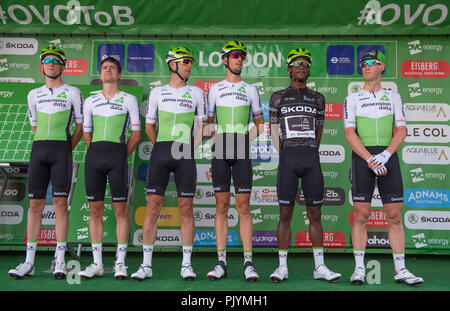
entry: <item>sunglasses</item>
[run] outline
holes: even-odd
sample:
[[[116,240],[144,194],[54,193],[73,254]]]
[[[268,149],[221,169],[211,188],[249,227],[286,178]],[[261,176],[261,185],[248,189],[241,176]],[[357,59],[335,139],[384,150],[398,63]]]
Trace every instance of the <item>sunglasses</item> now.
[[[367,60],[365,61],[360,64],[361,68],[364,68],[368,66],[373,66],[378,64],[382,64],[382,62],[375,60]]]
[[[177,60],[174,62],[179,62],[186,65],[193,65],[193,60],[189,58],[184,58]]]
[[[57,65],[63,65],[63,63],[59,60],[55,58],[47,58],[42,61],[42,64],[52,64],[50,63]]]
[[[232,52],[231,53],[231,57],[235,59],[240,58],[242,58],[242,60],[245,60],[246,56],[247,55],[239,51],[234,51]]]
[[[310,68],[310,63],[306,62],[307,61],[297,60],[299,61],[292,62],[290,65],[290,67],[297,67],[301,66],[305,68]]]

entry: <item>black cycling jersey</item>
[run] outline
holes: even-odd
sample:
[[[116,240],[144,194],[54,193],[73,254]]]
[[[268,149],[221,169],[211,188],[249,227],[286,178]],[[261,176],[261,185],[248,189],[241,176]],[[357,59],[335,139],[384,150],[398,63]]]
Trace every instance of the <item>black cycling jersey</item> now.
[[[273,93],[270,100],[270,123],[280,124],[281,144],[281,149],[300,146],[318,147],[318,143],[316,139],[316,127],[324,125],[325,107],[325,99],[323,95],[307,88],[300,89],[289,87]]]

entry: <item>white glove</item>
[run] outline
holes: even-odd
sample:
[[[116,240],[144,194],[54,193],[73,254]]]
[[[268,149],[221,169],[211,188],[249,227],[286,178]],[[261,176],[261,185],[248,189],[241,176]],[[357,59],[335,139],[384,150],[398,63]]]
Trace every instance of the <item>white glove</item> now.
[[[377,164],[381,165],[385,165],[388,161],[391,156],[390,152],[386,150],[384,150],[384,151],[378,154],[372,156],[369,160],[369,161],[372,160],[376,162]]]
[[[385,172],[386,170],[387,172],[387,169],[383,164],[382,167],[378,169],[374,170],[373,170],[377,176]]]

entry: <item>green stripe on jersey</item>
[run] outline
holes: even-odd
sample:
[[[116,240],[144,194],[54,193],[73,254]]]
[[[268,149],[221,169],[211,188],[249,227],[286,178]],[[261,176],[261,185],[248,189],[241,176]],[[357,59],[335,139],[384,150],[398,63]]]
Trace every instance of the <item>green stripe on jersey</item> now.
[[[93,124],[94,126],[92,142],[102,141],[106,141],[120,143],[120,139],[124,129],[126,125],[125,123],[127,114],[117,114],[119,115],[107,116],[93,115]]]
[[[250,105],[244,105],[242,106],[231,107],[223,106],[216,106],[216,111],[218,127],[217,134],[226,133],[248,134],[247,128],[249,119],[250,109]]]
[[[173,141],[182,143],[189,144],[191,139],[191,133],[194,122],[194,112],[174,113],[158,109],[158,131],[157,142],[169,141]]]
[[[392,140],[393,132],[393,115],[387,115],[387,116],[376,118],[365,117],[357,116],[356,119],[357,132],[360,139],[364,146],[388,146]]]
[[[52,140],[67,141],[67,127],[70,121],[69,119],[71,115],[71,110],[65,110],[63,111],[57,112],[50,114],[38,111],[36,112],[37,122],[36,132],[33,140]]]

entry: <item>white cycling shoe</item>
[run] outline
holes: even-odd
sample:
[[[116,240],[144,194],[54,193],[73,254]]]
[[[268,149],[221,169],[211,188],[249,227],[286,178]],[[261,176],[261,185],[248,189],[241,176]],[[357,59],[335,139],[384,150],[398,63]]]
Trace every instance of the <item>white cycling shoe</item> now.
[[[315,280],[324,280],[328,282],[333,283],[337,281],[342,275],[338,273],[334,272],[329,269],[324,265],[320,265],[317,269],[314,270],[314,274],[313,275]]]
[[[188,281],[189,280],[194,280],[196,276],[191,265],[185,265],[181,267],[180,275],[183,279],[184,280]]]
[[[270,276],[270,277],[274,283],[279,283],[283,281],[288,279],[288,269],[286,265],[280,265],[280,266],[276,268],[276,269]]]
[[[147,265],[143,265],[141,264],[137,272],[133,273],[131,276],[131,278],[138,281],[142,281],[146,279],[147,278],[152,278],[152,267]]]
[[[28,277],[34,276],[34,265],[28,262],[24,262],[26,263],[21,263],[14,269],[9,270],[8,273],[11,277],[13,277],[17,279],[21,279],[26,276],[30,276]]]
[[[365,269],[360,267],[356,267],[354,271],[354,272],[350,278],[350,281],[355,285],[361,285],[364,283],[365,279]]]
[[[259,277],[252,262],[248,261],[244,264],[244,271],[243,273],[246,280],[251,282],[256,281]]]
[[[227,270],[226,265],[223,261],[219,261],[214,267],[212,271],[210,271],[207,275],[210,279],[217,280],[224,278],[227,274]]]
[[[127,278],[127,265],[126,267],[124,263],[116,263],[114,267],[114,271],[115,271],[114,277],[118,280],[123,280]]]
[[[98,263],[92,263],[92,264],[88,266],[85,270],[81,271],[78,273],[81,278],[85,280],[88,280],[93,278],[94,277],[99,277],[103,276],[104,271],[103,264],[101,265],[96,264]]]
[[[423,278],[414,276],[414,275],[405,268],[401,270],[399,271],[401,272],[396,273],[394,277],[395,282],[399,283],[403,282],[411,286],[418,286],[422,283],[424,282]]]

